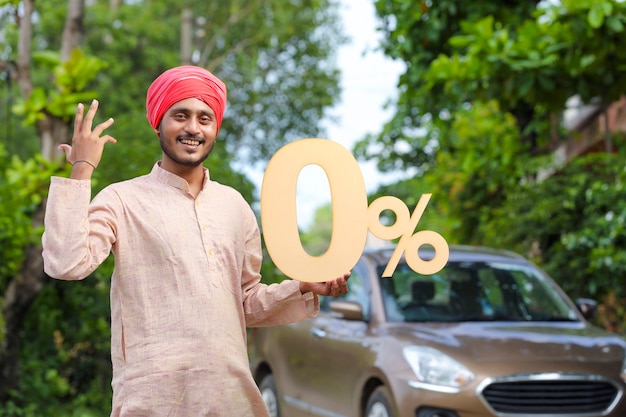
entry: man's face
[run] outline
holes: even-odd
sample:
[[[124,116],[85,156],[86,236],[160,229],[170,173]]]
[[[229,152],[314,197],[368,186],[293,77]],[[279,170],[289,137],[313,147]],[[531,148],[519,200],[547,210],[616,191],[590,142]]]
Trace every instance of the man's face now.
[[[216,117],[212,109],[205,103],[195,98],[190,98],[179,101],[170,107],[163,117],[157,132],[163,153],[163,164],[181,167],[194,167],[202,164],[213,148],[217,134],[217,128]]]

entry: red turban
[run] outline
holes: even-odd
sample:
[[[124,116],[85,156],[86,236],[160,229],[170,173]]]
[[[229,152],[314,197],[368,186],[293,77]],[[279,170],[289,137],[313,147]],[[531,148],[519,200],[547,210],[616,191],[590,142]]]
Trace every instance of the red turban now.
[[[167,70],[155,79],[148,89],[146,102],[147,116],[149,123],[154,129],[158,128],[163,116],[172,105],[187,98],[196,98],[207,104],[215,112],[218,133],[221,125],[226,103],[226,86],[220,79],[205,69],[197,66],[180,66]]]

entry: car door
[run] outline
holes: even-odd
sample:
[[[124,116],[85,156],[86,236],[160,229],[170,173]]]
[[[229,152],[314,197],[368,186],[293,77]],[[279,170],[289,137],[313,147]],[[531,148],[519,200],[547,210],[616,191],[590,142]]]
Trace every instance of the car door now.
[[[281,415],[288,417],[310,417],[311,402],[308,393],[310,392],[308,371],[309,367],[310,348],[313,338],[311,330],[317,326],[315,322],[321,318],[319,317],[301,322],[269,329],[272,335],[268,353],[275,377],[278,392],[282,400]]]
[[[356,385],[362,373],[373,362],[373,355],[369,349],[368,334],[369,330],[368,321],[370,310],[370,287],[365,274],[366,270],[358,265],[353,269],[349,282],[349,290],[346,296],[335,298],[326,297],[322,300],[320,315],[311,324],[307,354],[301,367],[297,384],[303,389],[301,397],[303,402],[309,405],[311,415],[325,415],[344,416],[352,415]],[[364,311],[364,320],[348,320],[338,316],[330,310],[330,304],[334,301],[349,301],[359,303]]]

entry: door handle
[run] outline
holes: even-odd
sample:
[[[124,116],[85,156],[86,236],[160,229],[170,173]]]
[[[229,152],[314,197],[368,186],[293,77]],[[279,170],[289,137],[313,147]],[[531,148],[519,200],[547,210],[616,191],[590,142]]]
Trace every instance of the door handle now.
[[[315,337],[322,338],[326,337],[326,331],[322,329],[318,328],[313,328],[312,327],[311,332]]]

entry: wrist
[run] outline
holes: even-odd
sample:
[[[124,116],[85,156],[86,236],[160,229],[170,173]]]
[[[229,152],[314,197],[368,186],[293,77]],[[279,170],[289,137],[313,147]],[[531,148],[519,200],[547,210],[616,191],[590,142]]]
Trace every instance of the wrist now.
[[[96,168],[96,165],[87,160],[78,160],[74,162],[73,161],[72,166],[73,166],[80,163],[84,163],[87,164],[92,167],[95,172]]]
[[[72,163],[72,169],[70,178],[75,179],[90,179],[92,175],[96,168],[94,164],[86,160],[79,160]]]

